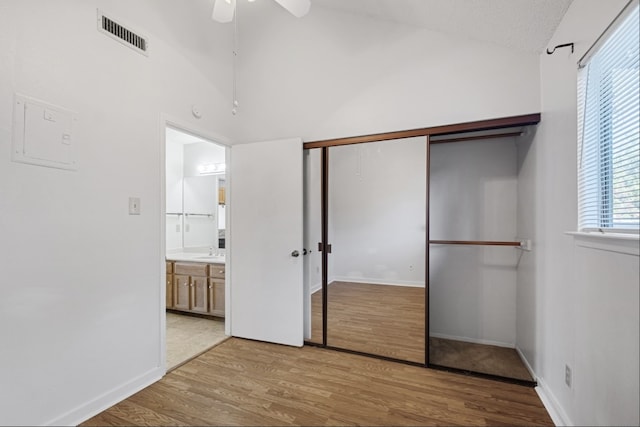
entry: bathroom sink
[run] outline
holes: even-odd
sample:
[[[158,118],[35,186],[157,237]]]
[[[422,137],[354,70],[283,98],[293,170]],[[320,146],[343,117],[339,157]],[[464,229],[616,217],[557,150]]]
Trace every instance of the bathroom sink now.
[[[206,261],[219,262],[225,262],[225,256],[201,256],[199,257],[195,257],[194,259]]]

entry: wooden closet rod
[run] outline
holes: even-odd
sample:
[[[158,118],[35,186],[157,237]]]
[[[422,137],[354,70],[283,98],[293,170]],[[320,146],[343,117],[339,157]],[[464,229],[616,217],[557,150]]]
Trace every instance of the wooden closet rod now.
[[[508,246],[521,247],[523,243],[519,242],[507,241],[473,241],[451,240],[429,240],[429,244],[435,244],[458,245],[471,245],[494,246]]]

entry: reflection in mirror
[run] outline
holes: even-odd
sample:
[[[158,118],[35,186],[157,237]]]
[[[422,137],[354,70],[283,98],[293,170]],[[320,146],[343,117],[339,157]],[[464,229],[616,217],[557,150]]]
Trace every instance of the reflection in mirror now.
[[[317,250],[321,237],[321,149],[304,150],[304,248],[307,252],[303,257],[305,300],[304,314],[305,341],[321,344],[323,340],[322,319],[322,264],[321,253]]]
[[[327,341],[329,346],[419,363],[425,363],[425,282],[426,232],[426,138],[412,138],[406,139],[331,147],[329,151],[329,242],[332,250],[329,255]]]
[[[167,126],[166,133],[166,247],[168,252],[200,252],[207,254],[214,251],[219,253],[224,246],[220,246],[220,233],[224,242],[224,223],[224,216],[220,206],[220,188],[222,183],[224,190],[225,166],[225,147]]]
[[[206,175],[204,176],[185,176],[183,182],[184,227],[183,244],[184,248],[209,247],[217,247],[217,221],[216,223],[217,176]]]
[[[218,249],[225,249],[226,245],[226,178],[223,176],[218,176],[218,186],[217,184],[218,192]]]

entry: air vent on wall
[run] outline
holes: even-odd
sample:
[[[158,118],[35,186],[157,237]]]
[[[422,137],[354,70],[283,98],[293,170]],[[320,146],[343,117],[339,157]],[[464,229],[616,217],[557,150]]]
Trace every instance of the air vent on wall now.
[[[146,37],[135,32],[103,14],[99,9],[98,11],[98,30],[123,44],[144,55],[148,56],[148,42]]]

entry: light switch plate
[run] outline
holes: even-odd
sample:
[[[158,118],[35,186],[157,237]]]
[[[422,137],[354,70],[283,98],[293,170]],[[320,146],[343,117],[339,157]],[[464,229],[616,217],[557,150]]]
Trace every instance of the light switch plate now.
[[[129,197],[129,215],[140,215],[140,198],[138,197]]]

